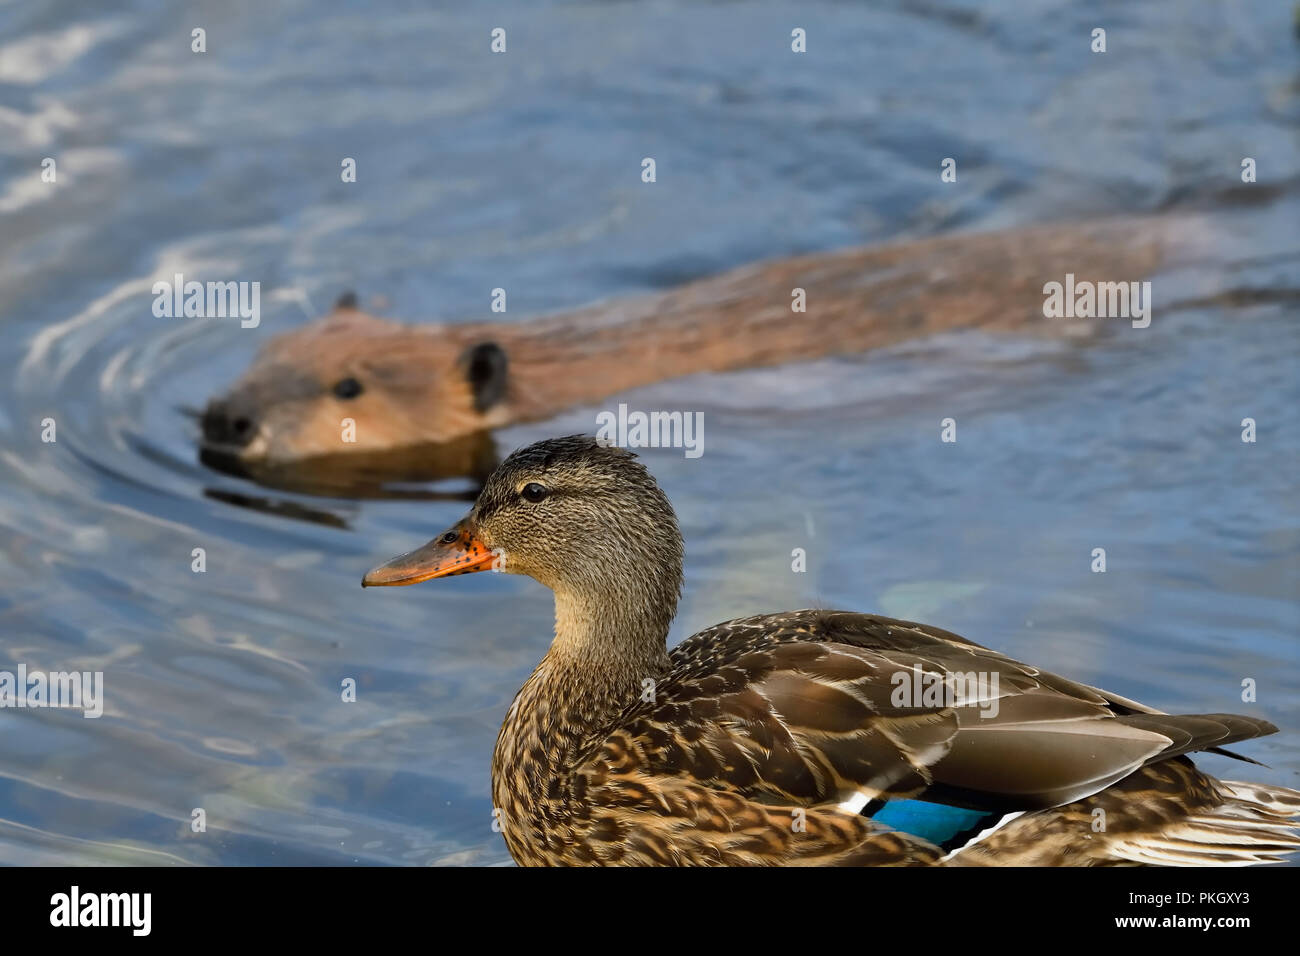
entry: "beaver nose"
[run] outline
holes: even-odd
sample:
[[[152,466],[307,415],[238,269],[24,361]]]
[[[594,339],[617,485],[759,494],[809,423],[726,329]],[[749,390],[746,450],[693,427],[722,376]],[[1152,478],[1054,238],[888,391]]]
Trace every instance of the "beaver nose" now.
[[[203,438],[209,443],[242,446],[248,445],[256,433],[256,421],[251,409],[229,401],[215,400],[208,404],[202,419]]]

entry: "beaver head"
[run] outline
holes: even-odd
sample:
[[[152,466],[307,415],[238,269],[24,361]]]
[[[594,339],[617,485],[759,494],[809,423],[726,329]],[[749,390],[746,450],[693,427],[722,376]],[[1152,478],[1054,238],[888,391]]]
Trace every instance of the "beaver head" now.
[[[470,327],[408,327],[361,313],[345,299],[331,315],[270,340],[244,375],[225,394],[210,401],[202,416],[203,450],[210,455],[228,456],[245,465],[272,465],[347,452],[380,453],[415,444],[447,442],[506,423],[507,367],[505,350]]]

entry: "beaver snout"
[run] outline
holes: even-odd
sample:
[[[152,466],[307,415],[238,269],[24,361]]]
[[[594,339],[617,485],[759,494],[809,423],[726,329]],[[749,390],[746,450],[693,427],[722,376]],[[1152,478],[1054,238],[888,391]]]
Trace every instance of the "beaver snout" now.
[[[207,405],[202,418],[202,426],[204,441],[210,444],[243,447],[252,441],[257,432],[257,418],[252,406],[237,399],[215,399]]]

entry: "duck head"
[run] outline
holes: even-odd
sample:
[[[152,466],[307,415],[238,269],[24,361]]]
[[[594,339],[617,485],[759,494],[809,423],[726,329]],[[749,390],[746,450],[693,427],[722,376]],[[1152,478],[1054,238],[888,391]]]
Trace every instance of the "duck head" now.
[[[586,620],[621,620],[636,631],[646,626],[665,635],[676,607],[682,581],[683,546],[674,510],[655,480],[633,454],[583,435],[542,441],[513,453],[490,475],[469,515],[421,548],[393,559],[364,575],[363,586],[394,586],[491,569],[533,577],[556,593],[558,620],[570,613]]]

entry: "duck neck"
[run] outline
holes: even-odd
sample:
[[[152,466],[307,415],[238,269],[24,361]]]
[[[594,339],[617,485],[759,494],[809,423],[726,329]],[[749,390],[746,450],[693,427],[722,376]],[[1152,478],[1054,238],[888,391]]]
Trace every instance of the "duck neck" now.
[[[592,599],[584,595],[556,589],[556,633],[550,649],[516,697],[502,727],[494,754],[492,773],[494,805],[500,812],[507,841],[517,859],[524,859],[557,839],[569,814],[573,773],[593,748],[608,736],[620,714],[643,697],[670,669],[665,641],[676,603],[675,591],[667,602],[648,611],[643,600]]]
[[[583,595],[557,590],[555,635],[550,649],[515,699],[498,742],[498,759],[509,738],[526,739],[541,746],[537,770],[550,774],[570,771],[586,749],[603,739],[620,713],[633,704],[670,669],[665,642],[674,607],[667,606],[650,615],[634,613],[638,609],[627,600],[589,600]]]
[[[667,667],[666,638],[676,607],[676,581],[659,588],[641,590],[631,587],[626,594],[615,593],[596,595],[560,588],[555,591],[555,635],[547,657],[567,668],[580,669],[586,676],[585,682],[594,685],[596,675],[602,675],[605,690],[615,697],[624,688],[627,680],[634,680],[638,689],[643,678],[653,677]]]

